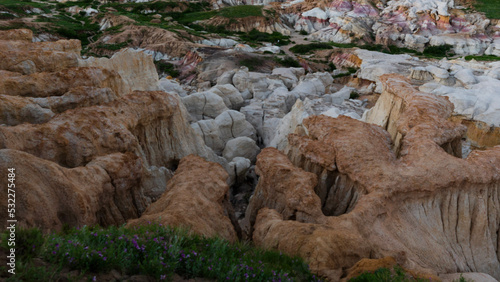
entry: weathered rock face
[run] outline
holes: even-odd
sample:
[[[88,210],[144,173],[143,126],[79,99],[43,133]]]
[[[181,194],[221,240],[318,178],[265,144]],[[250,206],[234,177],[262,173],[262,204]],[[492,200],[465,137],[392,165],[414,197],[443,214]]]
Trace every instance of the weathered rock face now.
[[[324,222],[324,216],[320,209],[320,199],[314,192],[314,188],[317,184],[317,179],[316,175],[293,166],[286,156],[274,148],[266,148],[258,155],[258,159],[256,165],[256,173],[260,176],[258,184],[247,208],[244,225],[246,233],[251,237],[252,232],[251,228],[255,223],[258,211],[265,207],[271,208],[277,210],[283,217],[286,221],[292,219],[301,222]]]
[[[156,27],[148,26],[139,26],[130,24],[120,30],[120,32],[115,34],[110,34],[101,38],[89,46],[93,52],[102,55],[112,56],[116,51],[108,50],[97,47],[101,44],[114,44],[128,42],[128,46],[141,48],[146,52],[152,55],[154,60],[167,60],[173,58],[179,58],[187,54],[192,47],[201,47],[201,45],[193,43],[185,39],[186,38],[196,41],[200,39],[189,34],[181,32],[182,37],[177,34],[177,33]]]
[[[45,230],[59,229],[64,225],[122,224],[128,219],[138,217],[150,203],[161,195],[179,162],[185,155],[196,154],[227,166],[227,162],[213,153],[189,125],[187,112],[178,95],[159,91],[137,91],[158,89],[158,80],[151,57],[139,52],[124,50],[111,59],[90,59],[83,61],[77,56],[75,61],[89,67],[78,67],[68,66],[51,70],[48,66],[45,71],[27,74],[22,70],[15,72],[0,70],[0,109],[0,134],[1,168],[15,167],[22,179],[17,183],[25,188],[17,201],[20,211],[20,224],[27,227],[37,226]],[[59,41],[51,44],[33,43],[34,49],[45,47],[46,51],[38,54],[42,61],[52,54],[51,48],[64,45],[68,41]],[[63,55],[74,54],[72,48],[58,51]],[[25,31],[19,31],[19,35],[11,34],[11,38],[23,38]],[[0,44],[11,44],[16,41],[0,41]]]
[[[0,36],[0,69],[17,72],[24,74],[31,74],[37,72],[52,72],[78,66],[78,60],[80,56],[81,46],[79,40],[62,40],[55,42],[31,43],[33,34],[31,30],[21,30],[17,32],[13,31],[5,31]]]
[[[321,201],[310,202],[298,200],[284,211],[304,210],[304,203],[308,203],[307,210],[323,210],[324,222],[294,220],[279,207],[275,211],[265,207],[259,210],[253,228],[253,238],[256,244],[303,256],[308,259],[311,269],[336,281],[342,276],[342,270],[351,267],[362,258],[380,258],[391,256],[403,267],[425,274],[437,274],[463,272],[481,272],[500,279],[500,241],[498,234],[500,227],[500,147],[471,152],[465,160],[452,155],[453,142],[464,134],[466,128],[446,120],[454,109],[448,100],[415,90],[404,77],[397,75],[385,75],[380,78],[386,95],[394,100],[389,108],[391,113],[399,117],[388,117],[388,132],[376,125],[364,123],[347,117],[312,116],[303,121],[306,131],[300,135],[292,135],[286,152],[294,165],[317,175],[318,183],[314,189]],[[260,165],[261,175],[272,175],[272,167],[288,163],[277,157],[273,157],[266,173]],[[301,187],[291,186],[298,196],[313,190],[308,184]],[[376,107],[382,109],[385,103],[383,98]],[[282,198],[284,193],[275,198],[280,202]]]
[[[406,135],[411,131],[416,131],[416,128],[420,127],[420,133],[440,145],[449,153],[457,157],[461,157],[461,139],[465,132],[464,126],[455,126],[451,121],[446,121],[443,117],[451,116],[453,109],[453,105],[447,100],[429,93],[412,91],[412,87],[408,81],[387,80],[387,76],[381,76],[382,82],[385,86],[385,89],[374,108],[366,112],[366,121],[380,126],[386,130],[390,134],[393,145],[392,149],[398,156],[401,149],[403,137],[407,140],[409,136]],[[430,125],[433,121],[436,123],[433,128],[426,128],[422,125]],[[436,124],[439,117],[442,123]],[[418,111],[419,114],[412,113],[409,111]]]
[[[153,61],[149,59],[149,55],[142,52],[135,51],[131,49],[123,49],[112,56],[111,59],[103,58],[97,58],[91,57],[85,60],[79,60],[79,65],[85,67],[97,67],[111,71],[116,71],[121,77],[128,88],[136,90],[149,91],[159,90],[158,83],[158,76]]]
[[[125,84],[117,72],[93,67],[88,67],[78,68],[70,68],[55,72],[47,72],[35,73],[28,75],[22,75],[18,73],[1,70],[2,79],[0,82],[0,92],[7,95],[18,96],[40,97],[59,96],[63,95],[74,88],[87,86],[88,87],[109,88],[119,95],[128,94],[130,89],[127,89]]]
[[[146,204],[141,194],[139,183],[142,175],[142,161],[132,153],[116,153],[96,158],[84,166],[72,168],[65,168],[53,162],[42,159],[21,151],[8,149],[0,149],[0,167],[4,172],[9,168],[16,168],[16,186],[21,188],[16,190],[17,205],[16,214],[22,227],[38,227],[45,231],[61,229],[65,223],[76,226],[91,225],[98,223],[102,225],[119,224],[125,223],[127,218],[135,218],[140,214],[138,209]],[[0,198],[7,203],[7,193],[1,193]],[[0,181],[7,188],[7,178]],[[7,219],[5,214],[1,220]]]
[[[467,13],[453,1],[445,0],[435,0],[431,1],[417,0],[394,1],[336,0],[334,1],[291,1],[282,5],[282,20],[297,31],[303,30],[309,33],[311,38],[324,41],[332,41],[340,43],[363,42],[406,47],[420,51],[429,46],[440,46],[446,44],[452,45],[454,52],[460,55],[477,54],[496,54],[498,50],[498,42],[495,23],[480,13]]]
[[[210,26],[224,26],[228,30],[238,32],[249,32],[254,29],[258,30],[258,31],[267,33],[278,32],[286,35],[290,35],[290,30],[283,25],[279,19],[273,19],[268,17],[260,16],[252,16],[241,18],[237,21],[224,17],[214,17],[208,20],[201,21],[200,23]]]
[[[497,132],[500,125],[500,97],[496,90],[500,85],[500,64],[496,62],[478,62],[459,59],[437,61],[433,60],[423,60],[407,55],[393,55],[358,49],[353,49],[342,52],[333,52],[329,59],[339,67],[357,67],[356,78],[349,78],[348,85],[356,87],[360,93],[366,89],[376,93],[381,93],[383,84],[379,78],[385,74],[396,73],[409,77],[413,85],[419,85],[419,89],[424,92],[447,97],[453,104],[453,118],[460,121],[468,127],[467,140],[475,147],[483,148],[495,146],[500,144],[500,139]]]
[[[140,218],[129,221],[127,226],[131,226],[142,225],[155,222],[165,225],[188,228],[194,233],[209,237],[218,236],[230,241],[237,241],[236,233],[231,221],[227,215],[232,211],[225,210],[228,205],[228,195],[229,187],[227,183],[228,174],[223,167],[218,164],[209,162],[198,156],[190,155],[181,160],[173,178],[168,183],[166,190],[159,200],[152,204],[148,208]]]

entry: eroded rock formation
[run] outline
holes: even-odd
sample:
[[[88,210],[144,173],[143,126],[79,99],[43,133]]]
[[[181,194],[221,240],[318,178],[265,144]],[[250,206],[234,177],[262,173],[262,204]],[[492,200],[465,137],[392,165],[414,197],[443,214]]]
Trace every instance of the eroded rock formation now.
[[[316,174],[318,184],[314,188],[309,184],[299,187],[289,184],[290,190],[298,190],[292,195],[302,195],[315,190],[320,199],[312,202],[288,199],[286,192],[275,197],[277,204],[262,204],[259,196],[252,197],[249,207],[264,207],[258,211],[253,228],[253,240],[259,245],[269,248],[276,248],[291,254],[298,254],[308,259],[312,269],[336,281],[343,275],[341,270],[352,266],[362,258],[380,258],[391,256],[404,267],[422,274],[434,274],[465,272],[483,272],[500,279],[500,241],[498,234],[500,227],[500,146],[483,151],[474,151],[465,159],[457,158],[452,150],[447,152],[465,132],[464,127],[446,120],[454,109],[447,99],[420,92],[413,88],[404,77],[397,75],[385,75],[380,78],[384,88],[383,95],[393,102],[387,104],[383,98],[376,107],[381,110],[386,118],[389,132],[376,125],[365,123],[346,117],[312,116],[303,121],[306,131],[300,135],[292,134],[286,153],[296,167]],[[315,211],[322,208],[324,221],[301,219],[291,217],[289,211]],[[262,175],[272,175],[273,168],[288,164],[286,160],[263,153],[258,160],[272,163]],[[265,178],[259,185],[272,187],[283,183],[273,182],[273,178]],[[252,208],[250,214],[256,214]]]
[[[5,47],[0,50],[14,50],[19,61],[27,60],[35,62],[35,67],[29,71],[13,68],[9,65],[2,65],[0,84],[1,115],[0,120],[3,124],[0,129],[1,168],[16,167],[19,177],[19,222],[23,226],[37,226],[45,230],[60,229],[64,223],[77,226],[99,224],[103,225],[120,224],[131,218],[137,218],[151,202],[159,198],[181,159],[190,154],[196,154],[228,166],[227,162],[213,153],[189,125],[187,112],[178,95],[161,91],[138,91],[160,89],[152,58],[142,53],[129,50],[123,50],[110,59],[80,59],[78,41],[60,41],[48,43],[22,43],[44,52],[34,52],[16,48],[23,45],[19,39],[28,40],[30,35],[28,31],[21,30],[17,32],[12,31],[0,43]],[[75,58],[73,65],[54,59],[54,55]],[[54,68],[42,62],[46,61],[59,65]],[[7,203],[3,192],[3,206]]]
[[[127,226],[132,226],[148,224],[153,222],[165,225],[188,228],[193,232],[201,235],[210,237],[216,235],[233,242],[237,239],[236,232],[228,216],[233,211],[227,209],[229,205],[228,200],[229,185],[226,183],[228,175],[224,168],[218,164],[209,162],[198,156],[190,155],[181,160],[173,178],[169,181],[165,192],[160,199],[152,204],[148,208],[140,218],[129,222]]]

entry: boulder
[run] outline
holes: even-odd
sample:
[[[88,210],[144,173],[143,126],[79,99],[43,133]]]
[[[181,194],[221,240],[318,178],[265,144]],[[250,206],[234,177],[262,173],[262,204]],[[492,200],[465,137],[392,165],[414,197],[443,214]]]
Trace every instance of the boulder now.
[[[206,119],[211,119],[215,118],[223,112],[229,110],[224,103],[224,100],[218,95],[212,92],[208,91],[208,92],[195,93],[182,98],[182,101],[186,107],[193,121],[196,121]]]
[[[455,78],[466,86],[470,85],[475,84],[478,82],[471,69],[463,69],[455,73]]]
[[[235,75],[236,71],[234,70],[229,70],[225,72],[217,78],[216,83],[218,85],[233,84],[233,76]]]
[[[229,171],[228,169],[231,178],[233,178],[232,182],[238,184],[239,184],[245,181],[247,173],[251,166],[251,161],[248,159],[241,157],[236,157],[232,159],[232,161],[228,164],[229,168]]]
[[[240,109],[244,102],[243,98],[240,92],[231,84],[219,84],[215,86],[210,90],[210,91],[220,96],[223,100],[226,106],[231,109],[238,110]]]
[[[198,135],[203,138],[205,144],[213,150],[216,154],[220,155],[224,149],[226,140],[221,139],[221,132],[218,125],[215,120],[212,119],[208,120],[201,120],[190,125]]]
[[[257,154],[259,153],[260,149],[256,144],[255,141],[250,138],[246,137],[238,137],[233,139],[232,139],[227,142],[223,152],[223,156],[226,160],[231,161],[237,157],[242,157],[250,160],[253,162],[255,162]]]
[[[272,75],[276,76],[283,81],[286,86],[289,90],[295,87],[297,85],[299,77],[305,74],[305,70],[302,68],[276,68],[272,70]]]
[[[165,78],[162,78],[162,79],[158,81],[159,90],[160,90],[171,93],[177,93],[180,97],[184,97],[187,96],[187,92],[180,84],[180,83],[174,80]]]
[[[219,129],[221,141],[222,140],[226,142],[231,139],[239,137],[248,137],[256,141],[256,131],[252,125],[245,119],[245,115],[239,112],[232,110],[228,110],[216,117],[214,122]]]

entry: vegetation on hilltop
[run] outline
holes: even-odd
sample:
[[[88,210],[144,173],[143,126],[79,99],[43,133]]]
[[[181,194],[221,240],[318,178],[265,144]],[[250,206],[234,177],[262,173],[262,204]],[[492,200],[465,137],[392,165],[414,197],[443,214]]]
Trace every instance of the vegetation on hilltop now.
[[[352,48],[356,47],[372,51],[376,51],[385,53],[390,54],[412,54],[425,57],[432,58],[442,58],[454,55],[451,45],[431,46],[426,47],[423,52],[419,52],[411,49],[398,47],[393,45],[386,46],[377,44],[361,44],[359,45],[355,43],[338,43],[330,42],[326,43],[320,42],[315,42],[308,44],[298,44],[290,48],[290,52],[291,51],[298,54],[306,54],[311,53],[316,50],[327,49],[332,49],[332,47],[343,48]]]

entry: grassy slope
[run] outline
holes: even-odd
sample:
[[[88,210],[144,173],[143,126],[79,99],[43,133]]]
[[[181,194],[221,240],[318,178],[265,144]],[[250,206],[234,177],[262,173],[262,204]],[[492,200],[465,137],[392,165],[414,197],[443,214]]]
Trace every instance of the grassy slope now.
[[[190,23],[195,21],[204,20],[211,18],[215,16],[219,16],[232,19],[253,16],[263,16],[262,6],[245,5],[239,6],[234,6],[223,8],[219,10],[205,11],[196,12],[183,14],[179,19],[180,22],[185,23]]]
[[[241,242],[233,244],[221,239],[188,235],[185,231],[154,225],[150,225],[131,229],[122,227],[70,229],[63,233],[43,236],[37,229],[17,230],[16,238],[17,274],[11,278],[28,280],[43,274],[41,281],[55,279],[63,268],[82,271],[82,276],[91,276],[101,273],[107,273],[114,269],[129,275],[148,275],[160,280],[169,278],[175,273],[185,277],[201,277],[218,280],[243,281],[320,281],[309,270],[307,265],[299,257],[290,257],[275,251],[266,251]],[[35,256],[51,264],[51,269],[35,267],[30,263]],[[0,266],[4,273],[5,266]]]
[[[500,19],[500,0],[476,0],[476,2],[475,6],[478,11],[483,12],[485,13],[488,18],[493,19]]]

